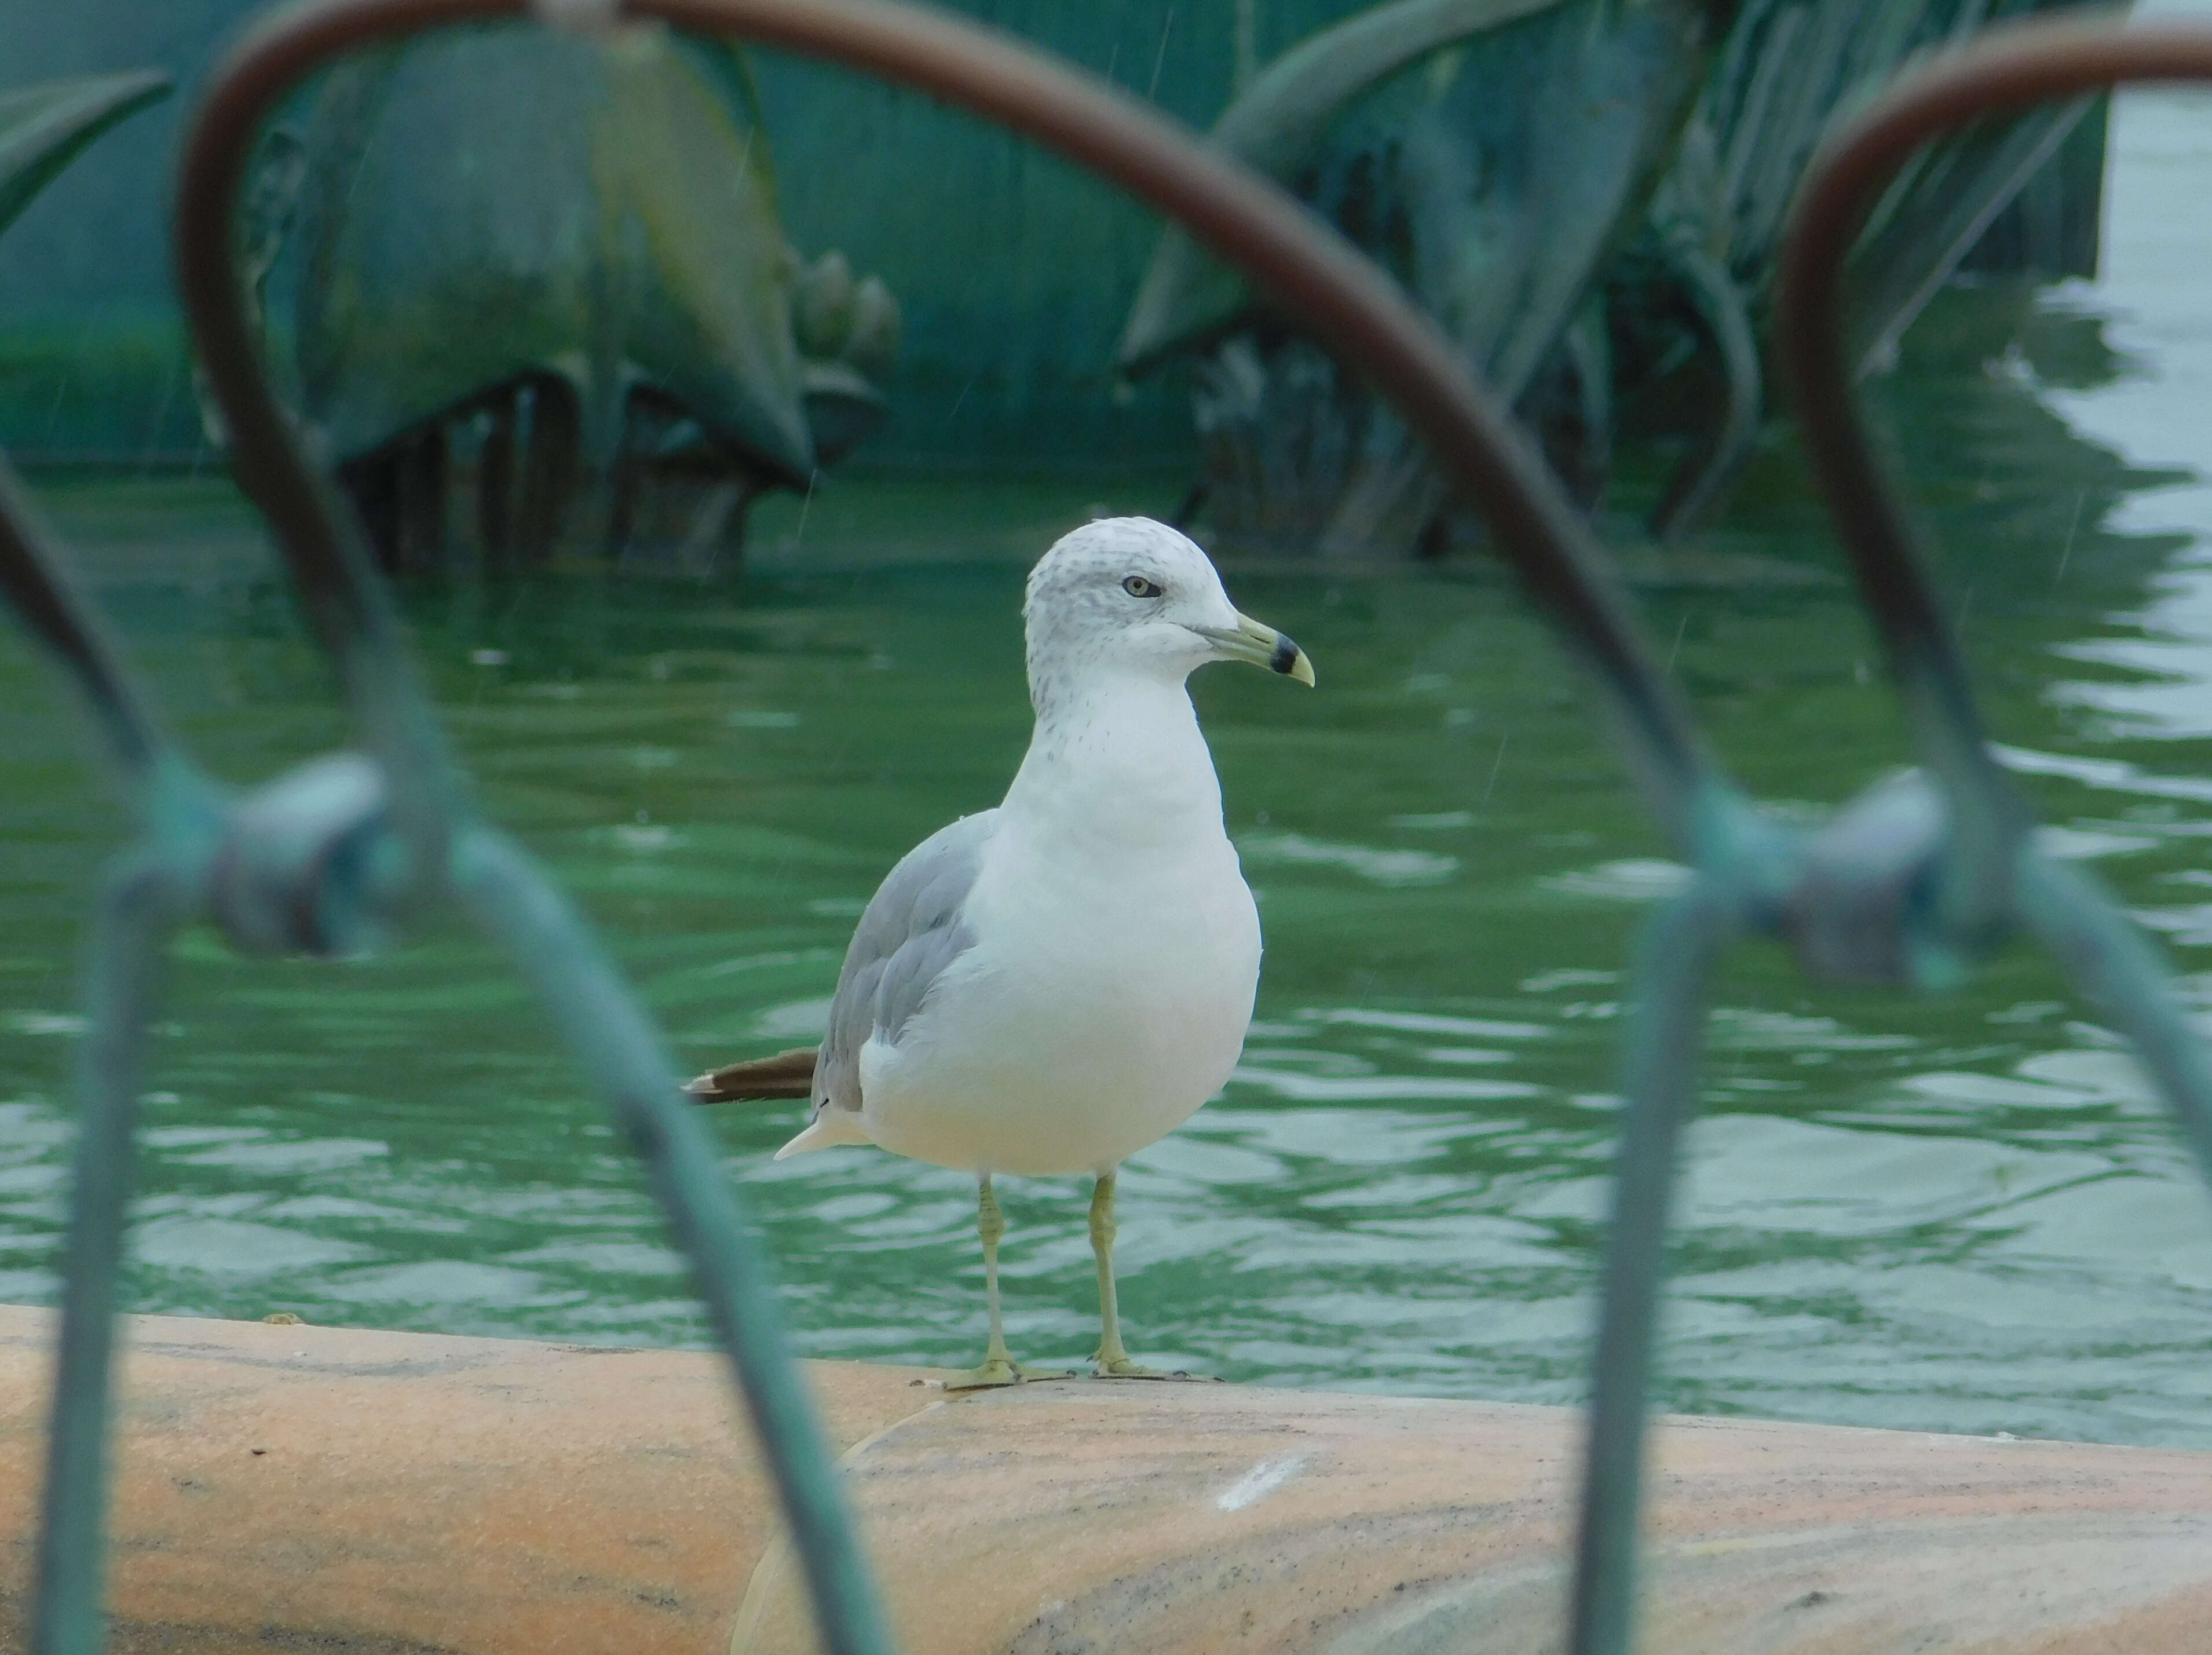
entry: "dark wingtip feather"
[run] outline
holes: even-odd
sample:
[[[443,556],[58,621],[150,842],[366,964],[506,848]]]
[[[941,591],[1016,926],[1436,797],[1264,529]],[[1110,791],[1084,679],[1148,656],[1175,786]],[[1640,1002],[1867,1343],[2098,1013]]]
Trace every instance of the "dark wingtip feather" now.
[[[811,1047],[793,1049],[768,1057],[737,1062],[705,1073],[686,1084],[684,1090],[700,1104],[811,1098],[819,1050]]]

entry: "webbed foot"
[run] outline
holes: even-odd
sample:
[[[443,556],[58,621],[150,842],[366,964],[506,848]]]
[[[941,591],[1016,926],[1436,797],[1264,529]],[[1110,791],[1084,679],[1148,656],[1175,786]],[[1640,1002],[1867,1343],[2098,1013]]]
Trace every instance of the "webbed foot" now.
[[[1018,1364],[1006,1358],[990,1358],[978,1366],[948,1377],[943,1381],[943,1387],[948,1393],[1008,1386],[1024,1383],[1030,1375]]]
[[[1212,1376],[1195,1374],[1185,1370],[1169,1371],[1142,1365],[1126,1355],[1107,1358],[1103,1353],[1092,1358],[1094,1378],[1107,1378],[1212,1382]]]

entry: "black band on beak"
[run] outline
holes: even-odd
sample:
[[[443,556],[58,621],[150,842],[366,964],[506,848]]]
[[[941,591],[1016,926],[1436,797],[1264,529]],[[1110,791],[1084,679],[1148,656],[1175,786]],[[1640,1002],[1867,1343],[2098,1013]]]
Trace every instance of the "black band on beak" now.
[[[1274,648],[1267,662],[1268,668],[1275,673],[1286,675],[1291,672],[1301,653],[1298,646],[1288,636],[1279,635]]]

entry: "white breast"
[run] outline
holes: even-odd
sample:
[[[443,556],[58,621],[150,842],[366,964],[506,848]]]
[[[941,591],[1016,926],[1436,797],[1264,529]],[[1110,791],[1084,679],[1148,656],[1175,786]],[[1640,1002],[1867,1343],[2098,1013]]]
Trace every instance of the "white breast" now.
[[[1053,776],[1050,788],[1026,788],[1031,767],[1017,781],[963,915],[978,941],[944,974],[895,1047],[872,1040],[860,1055],[863,1122],[870,1137],[888,1150],[948,1166],[1029,1175],[1104,1171],[1182,1123],[1218,1091],[1235,1066],[1251,1015],[1261,954],[1256,910],[1220,822],[1218,783],[1178,686],[1188,740],[1141,755],[1079,751],[1081,776]]]
[[[896,1048],[872,1041],[860,1057],[864,1120],[871,1138],[888,1150],[949,1166],[1030,1175],[1105,1170],[1189,1118],[1224,1082],[1238,1057],[1253,1007],[1261,950],[1255,909],[1225,840],[1214,855],[1122,880],[1102,882],[1092,869],[1055,869],[1028,855],[995,856],[975,896],[986,938],[949,970]]]

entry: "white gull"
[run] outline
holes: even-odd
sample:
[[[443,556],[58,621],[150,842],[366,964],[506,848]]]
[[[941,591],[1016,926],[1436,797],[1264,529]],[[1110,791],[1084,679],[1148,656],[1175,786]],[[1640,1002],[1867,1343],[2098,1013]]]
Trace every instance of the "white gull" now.
[[[1237,1060],[1252,1012],[1262,951],[1256,910],[1224,826],[1219,785],[1184,681],[1195,668],[1215,660],[1248,660],[1312,685],[1311,664],[1291,640],[1236,611],[1205,553],[1179,532],[1143,518],[1096,520],[1059,540],[1030,574],[1024,611],[1035,727],[1028,752],[1001,805],[943,828],[900,861],[866,908],[847,952],[821,1049],[720,1069],[691,1084],[696,1094],[713,1100],[763,1095],[760,1078],[811,1072],[809,1124],[777,1156],[859,1142],[976,1175],[991,1334],[984,1361],[954,1386],[1014,1384],[1022,1377],[1001,1332],[996,1250],[1004,1229],[992,1175],[1094,1174],[1090,1227],[1102,1299],[1101,1374],[1153,1377],[1129,1358],[1120,1336],[1112,1269],[1115,1174],[1123,1159],[1182,1124],[1221,1087]]]

